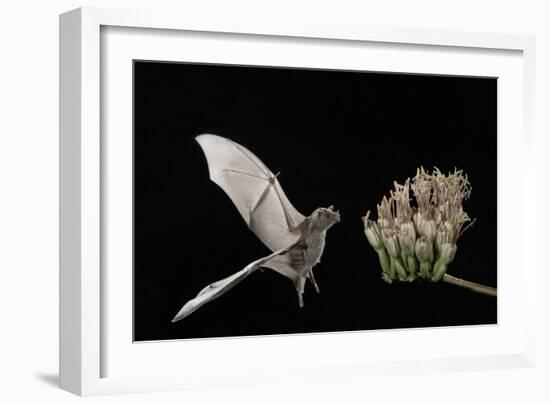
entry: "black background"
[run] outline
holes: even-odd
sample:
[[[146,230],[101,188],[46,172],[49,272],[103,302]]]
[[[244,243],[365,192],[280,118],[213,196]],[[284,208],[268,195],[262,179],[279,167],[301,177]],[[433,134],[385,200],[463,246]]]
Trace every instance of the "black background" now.
[[[361,218],[367,210],[376,211],[376,205],[396,180],[400,182],[415,174],[417,166],[447,170],[459,167],[467,172],[473,187],[472,198],[465,203],[465,210],[478,221],[459,241],[457,255],[448,273],[496,287],[497,173],[496,79],[312,70],[164,63],[135,61],[134,66],[134,333],[135,341],[211,337],[420,327],[496,323],[496,299],[443,283],[383,283],[376,254],[364,237]],[[317,207],[333,205],[340,210],[342,221],[329,230],[322,262],[314,269],[321,292],[318,296],[309,282],[306,286],[303,309],[298,307],[296,292],[290,280],[268,269],[256,272],[228,293],[177,323],[169,322],[182,306],[207,284],[231,274],[270,251],[249,230],[226,194],[208,178],[206,159],[193,137],[204,132],[231,138],[254,152],[273,172],[280,172],[279,181],[293,205],[306,216]]]

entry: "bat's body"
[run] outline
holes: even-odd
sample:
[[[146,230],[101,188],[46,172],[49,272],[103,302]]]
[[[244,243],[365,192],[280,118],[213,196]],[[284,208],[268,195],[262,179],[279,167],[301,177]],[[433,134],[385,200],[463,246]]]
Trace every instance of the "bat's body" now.
[[[290,278],[294,283],[297,290],[299,301],[299,305],[303,307],[303,300],[302,296],[306,280],[309,278],[312,282],[317,292],[319,292],[319,288],[316,282],[312,268],[319,263],[324,250],[326,234],[327,229],[332,225],[324,219],[326,213],[322,210],[328,210],[330,215],[330,210],[326,209],[321,210],[317,209],[312,215],[304,219],[303,224],[303,233],[300,241],[284,254],[276,256],[267,262],[262,264],[262,267],[268,267]]]
[[[326,231],[340,219],[339,213],[331,208],[317,208],[308,218],[301,215],[290,203],[281,187],[277,178],[257,157],[244,147],[228,139],[208,134],[196,137],[207,158],[211,180],[218,184],[228,195],[249,227],[273,253],[253,262],[240,271],[224,279],[205,287],[195,298],[187,302],[174,318],[173,322],[183,319],[204,304],[220,296],[260,267],[266,267],[278,272],[292,280],[298,293],[299,305],[303,306],[302,296],[306,280],[310,279],[318,293],[319,289],[313,274],[313,267],[319,263],[324,250]]]

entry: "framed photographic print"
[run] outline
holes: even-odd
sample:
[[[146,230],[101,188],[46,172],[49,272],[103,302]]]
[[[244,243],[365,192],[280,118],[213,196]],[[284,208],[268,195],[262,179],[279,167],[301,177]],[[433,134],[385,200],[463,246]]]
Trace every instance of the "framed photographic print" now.
[[[347,26],[314,22],[275,24],[264,21],[223,23],[144,12],[85,8],[61,15],[61,155],[60,378],[62,387],[78,394],[100,394],[269,382],[297,374],[316,380],[346,373],[437,371],[528,366],[533,358],[530,331],[534,264],[522,239],[534,221],[524,206],[533,202],[523,190],[528,182],[533,85],[533,39],[525,36]]]

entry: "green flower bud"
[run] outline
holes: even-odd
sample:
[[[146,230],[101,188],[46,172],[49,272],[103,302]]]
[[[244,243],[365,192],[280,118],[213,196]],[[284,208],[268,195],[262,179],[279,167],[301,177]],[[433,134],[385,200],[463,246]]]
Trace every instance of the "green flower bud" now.
[[[399,234],[400,246],[402,249],[404,254],[408,256],[414,256],[415,252],[416,233],[413,222],[409,221],[410,222],[404,222],[400,224],[400,232]]]
[[[377,255],[378,253],[379,260],[383,273],[383,275],[387,275],[392,280],[394,275],[392,275],[390,259],[386,252],[384,248],[380,248],[382,249],[377,250]]]
[[[427,239],[432,240],[435,238],[436,234],[437,227],[435,221],[432,219],[424,219],[426,220],[421,220],[421,223],[418,229],[420,231],[418,231],[421,236],[425,236]]]
[[[432,264],[434,259],[433,248],[432,242],[423,236],[417,239],[415,246],[415,250],[416,256],[420,264],[420,275],[424,278],[430,278],[430,274],[432,269]]]
[[[433,274],[431,279],[435,282],[440,281],[443,277],[447,270],[447,266],[453,261],[456,254],[457,246],[453,243],[444,243],[440,249],[440,256],[434,266]]]
[[[394,230],[382,230],[382,238],[386,249],[390,257],[395,259],[399,258],[400,254],[399,240],[397,235]]]
[[[384,281],[391,283],[396,275],[392,274],[391,267],[390,259],[385,249],[380,230],[377,223],[369,219],[370,211],[368,211],[365,217],[363,217],[364,226],[365,230],[365,234],[370,245],[374,248],[378,255],[383,274],[382,274]]]
[[[408,274],[407,276],[407,272],[403,266],[403,265],[400,258],[396,258],[390,257],[390,260],[392,272],[397,273],[399,280],[403,281],[407,280]]]
[[[414,257],[416,256],[408,256],[407,259],[407,267],[409,271],[412,280],[414,280],[416,278],[416,274],[418,270],[418,263],[416,258]]]
[[[427,262],[429,263],[423,262],[425,263],[420,263],[419,273],[420,277],[427,280],[431,278],[432,274],[432,263]]]
[[[457,248],[456,244],[452,243],[446,243],[442,245],[441,246],[440,251],[440,255],[439,260],[445,261],[447,264],[452,262],[454,259],[456,252]]]
[[[403,264],[404,268],[408,271],[408,267],[407,256],[404,251],[403,248],[401,248],[400,253],[400,257],[401,261]]]
[[[442,245],[446,243],[450,243],[454,242],[454,235],[455,231],[451,223],[445,221],[439,226],[436,233],[435,242],[436,250],[439,255]]]
[[[424,236],[423,236],[416,240],[415,249],[416,256],[420,263],[432,263],[434,258],[433,251],[432,242]]]
[[[370,245],[376,250],[383,249],[384,245],[380,232],[378,225],[373,221],[368,219],[370,210],[364,218],[364,231]]]
[[[380,236],[380,234],[378,228],[373,226],[373,227],[365,229],[365,234],[368,240],[368,241],[373,248],[377,250],[383,248],[384,246],[383,242]]]

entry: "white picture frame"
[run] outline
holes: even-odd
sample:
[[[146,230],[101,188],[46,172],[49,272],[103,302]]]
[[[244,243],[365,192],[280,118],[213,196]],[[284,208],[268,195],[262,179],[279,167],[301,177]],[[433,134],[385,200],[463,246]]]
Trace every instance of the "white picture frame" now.
[[[535,255],[526,234],[535,232],[534,199],[526,190],[534,185],[526,173],[534,169],[533,146],[533,124],[535,79],[534,38],[529,36],[347,25],[313,20],[276,22],[265,19],[212,20],[189,15],[174,15],[144,10],[126,10],[95,8],[82,8],[60,15],[60,384],[62,388],[80,395],[106,394],[276,382],[290,382],[294,379],[327,379],[385,373],[400,374],[493,368],[525,367],[534,365]],[[109,226],[102,211],[109,202],[107,176],[125,178],[110,169],[104,146],[111,146],[110,138],[103,137],[110,127],[102,110],[105,94],[111,93],[123,103],[128,102],[128,88],[102,79],[102,73],[119,74],[105,66],[105,39],[102,34],[110,31],[128,37],[110,41],[108,46],[119,46],[117,57],[133,58],[132,47],[121,40],[141,32],[147,35],[155,30],[156,36],[142,38],[142,48],[153,47],[156,42],[181,40],[177,33],[193,32],[195,37],[215,33],[219,36],[252,38],[255,43],[289,41],[307,45],[317,40],[334,50],[350,45],[376,44],[380,47],[396,47],[396,54],[409,48],[419,52],[448,52],[454,61],[465,60],[460,74],[492,75],[509,65],[502,79],[518,97],[508,104],[505,98],[499,113],[514,121],[499,121],[499,135],[508,140],[499,145],[499,184],[506,176],[523,185],[507,204],[499,205],[499,237],[503,215],[518,202],[523,206],[513,231],[521,234],[515,248],[508,247],[514,240],[508,235],[499,238],[499,268],[509,260],[521,268],[519,279],[512,284],[511,277],[499,270],[499,326],[405,331],[358,332],[323,336],[322,344],[330,347],[320,356],[315,354],[319,335],[248,338],[244,340],[211,340],[205,343],[193,341],[192,348],[176,343],[152,343],[136,346],[126,335],[128,320],[108,303],[109,292],[104,286],[107,277],[115,289],[126,277],[111,278],[106,271],[105,228]],[[441,344],[431,350],[419,348],[417,355],[397,349],[392,356],[376,356],[373,351],[361,354],[333,348],[344,343],[351,346],[385,344],[429,344],[447,337],[469,341],[460,348],[451,348]],[[205,351],[215,351],[218,357],[228,354],[221,362],[200,365]],[[130,371],[135,365],[134,359],[150,369],[163,367],[167,371]],[[433,67],[432,72],[453,74],[444,63]],[[399,71],[425,72],[426,67],[410,65]],[[233,56],[219,53],[215,61],[231,63]],[[302,352],[295,361],[289,362],[284,351]],[[508,52],[514,56],[508,61],[491,58]],[[493,349],[472,340],[495,340]],[[248,60],[245,46],[240,52],[238,61]],[[106,363],[117,362],[117,371],[111,370]],[[511,165],[510,156],[517,156],[516,166]],[[205,61],[198,53],[192,61]],[[186,360],[169,360],[170,354]],[[501,185],[499,189],[499,204],[503,197]],[[475,66],[485,56],[484,66]],[[473,56],[466,62],[468,51]],[[159,53],[159,58],[172,57]],[[310,63],[318,63],[312,55]],[[260,360],[265,351],[272,351]]]

